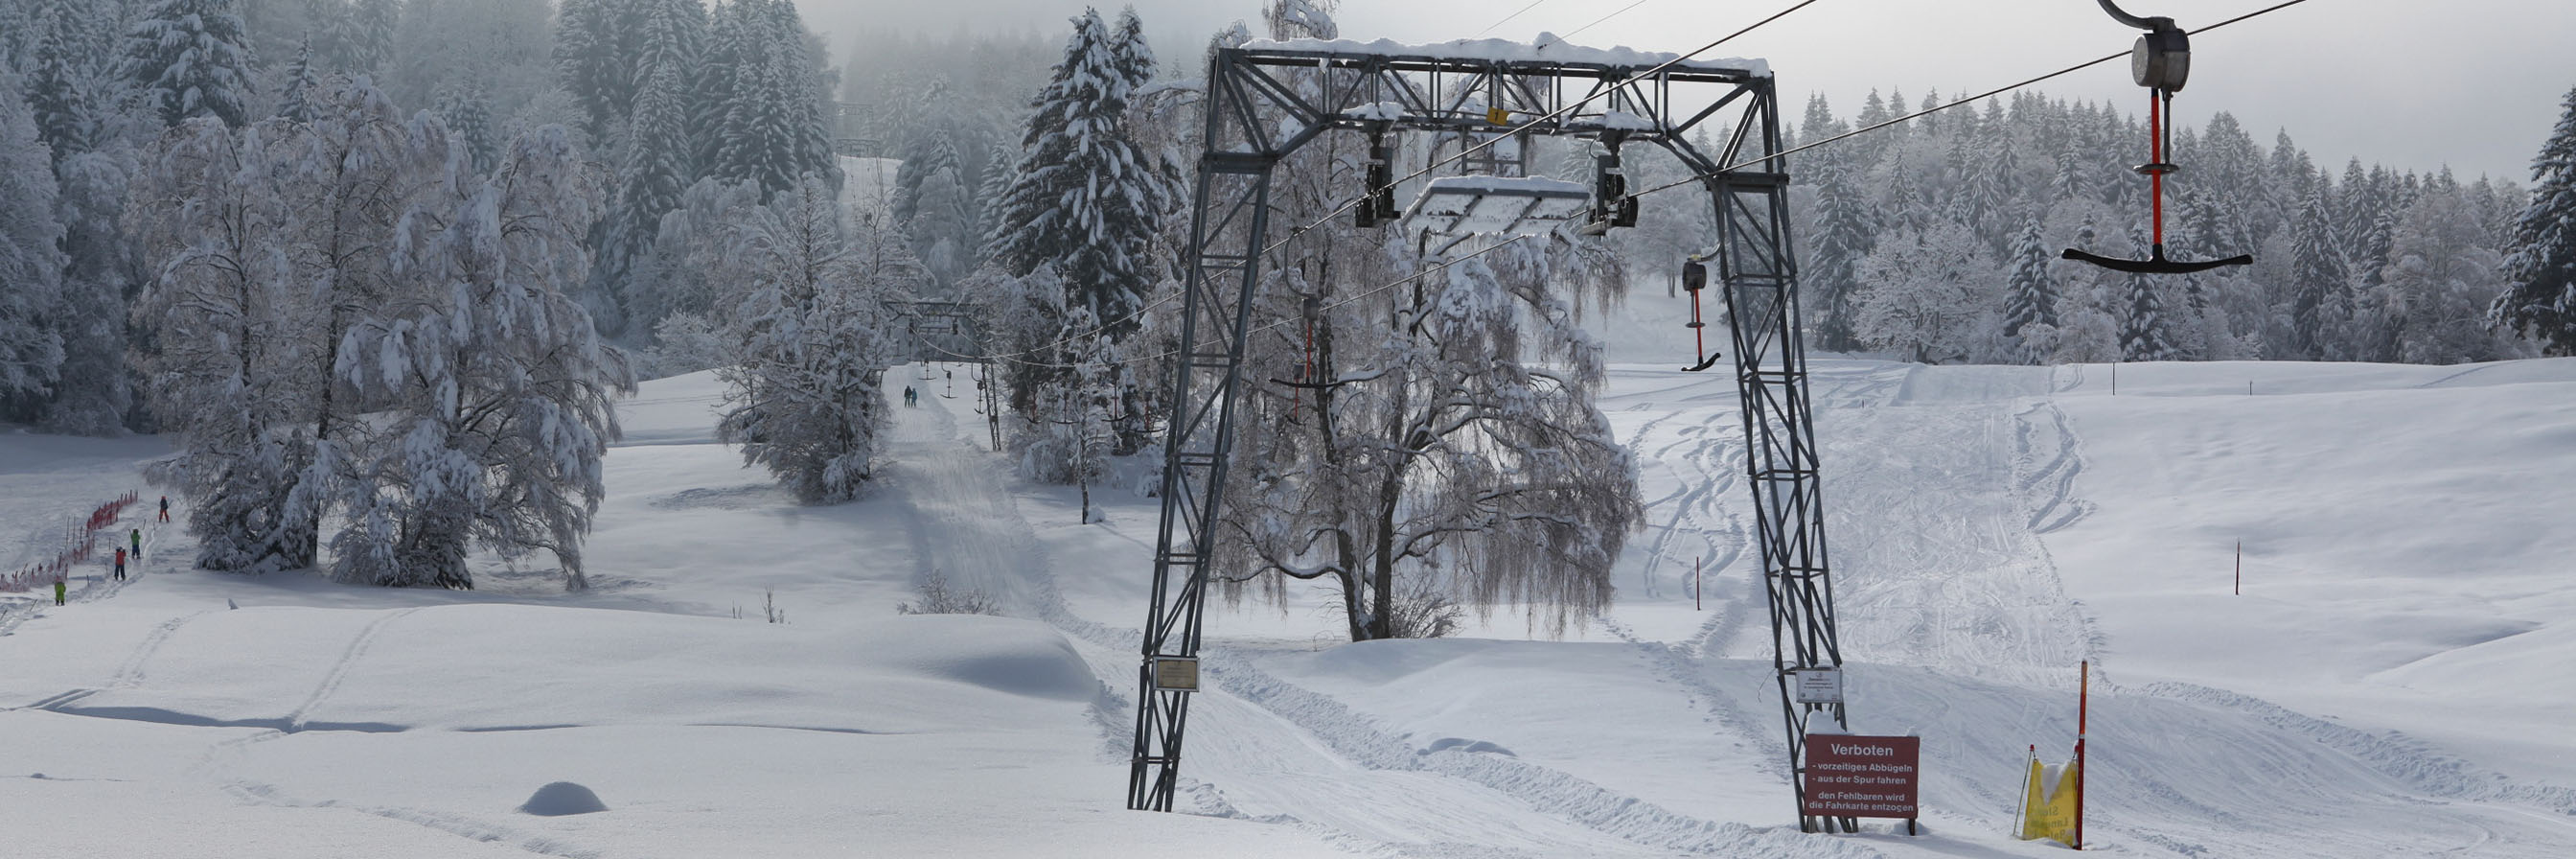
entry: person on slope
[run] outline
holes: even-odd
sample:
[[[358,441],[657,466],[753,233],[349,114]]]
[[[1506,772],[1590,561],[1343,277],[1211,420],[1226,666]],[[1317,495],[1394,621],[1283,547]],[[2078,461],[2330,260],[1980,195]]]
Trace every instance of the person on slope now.
[[[57,606],[66,605],[67,581],[65,573],[58,570],[53,581],[54,598]]]
[[[170,505],[166,495],[161,495],[159,501],[159,522],[166,523],[170,521],[169,512]]]
[[[142,554],[140,545],[141,535],[139,528],[131,529],[130,538],[133,548],[133,554],[139,563]]]
[[[114,559],[114,567],[113,578],[117,581],[124,581],[126,577],[126,565],[127,553],[125,548],[119,547],[115,550]]]

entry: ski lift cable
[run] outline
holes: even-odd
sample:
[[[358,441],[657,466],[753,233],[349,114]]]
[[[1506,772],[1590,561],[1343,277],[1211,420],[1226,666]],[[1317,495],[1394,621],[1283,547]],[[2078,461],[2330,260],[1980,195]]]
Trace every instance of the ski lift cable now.
[[[1321,309],[1330,309],[1387,292],[1532,237],[1532,234],[1519,234],[1432,267],[1321,305]],[[1045,369],[1071,369],[1071,365],[1025,360],[1021,356],[1033,355],[1044,349],[1071,342],[1069,339],[1028,351],[980,356],[969,356],[949,350],[936,344],[927,344],[932,349],[968,361],[1000,362]],[[1269,331],[1286,325],[1291,320],[1280,320],[1257,325],[1247,330],[1247,335]],[[1134,360],[1151,361],[1168,359],[1179,355],[1178,349],[1139,356]]]
[[[1819,0],[1801,0],[1792,6],[1689,52],[1675,57],[1615,85],[1598,90],[1552,112],[1497,132],[1493,137],[1450,155],[1439,157],[1422,167],[1383,186],[1372,187],[1304,225],[1291,229],[1285,237],[1262,248],[1259,254],[1266,255],[1295,240],[1315,228],[1333,220],[1361,205],[1381,191],[1390,189],[1493,146],[1499,140],[1560,117],[1598,99],[1628,88],[1736,38],[1813,4]]]
[[[1772,155],[1750,159],[1709,172],[1640,191],[1629,196],[1634,198],[1708,180],[1722,173],[1782,158],[1796,153],[1870,133],[1924,116],[1995,96],[2131,55],[2130,51],[2125,50],[2036,77],[1832,137],[1798,146]],[[2307,0],[2288,0],[2190,32],[2203,33],[2302,3]]]
[[[1479,37],[1512,20],[1542,4],[1549,0],[1533,0],[1531,2],[1501,19],[1479,31],[1474,35]]]
[[[1501,138],[1553,119],[1611,93],[1623,89],[1819,1],[1801,0],[1793,5],[1685,54],[1677,56],[1619,84],[1588,95],[1573,103],[1498,134],[1494,138],[1443,157],[1389,184],[1389,188],[1422,176],[1435,169],[1489,147]],[[1090,331],[1068,335],[1054,342],[1022,352],[984,356],[988,359],[1008,360],[1036,354],[1069,344],[1082,337],[1095,336],[1115,324],[1142,319],[1145,314],[1177,297],[1168,295],[1145,303],[1121,318],[1100,324]],[[1295,240],[1303,234],[1352,210],[1381,189],[1371,188],[1312,221],[1290,230],[1287,236],[1262,248],[1257,255],[1265,256]],[[1029,362],[1033,366],[1055,366]]]
[[[1565,34],[1555,37],[1554,42],[1558,44],[1564,44],[1572,37],[1582,32],[1627,12],[1643,4],[1649,0],[1636,0],[1627,6],[1606,15]],[[1544,42],[1537,46],[1544,47]]]

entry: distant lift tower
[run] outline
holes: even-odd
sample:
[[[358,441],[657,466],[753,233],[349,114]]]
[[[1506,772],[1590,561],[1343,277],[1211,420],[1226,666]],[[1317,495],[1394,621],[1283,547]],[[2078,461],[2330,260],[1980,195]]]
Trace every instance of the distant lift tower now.
[[[1327,132],[1356,132],[1369,137],[1368,187],[1352,216],[1364,227],[1396,218],[1391,135],[1411,133],[1473,137],[1502,133],[1584,138],[1604,145],[1584,230],[1633,224],[1637,205],[1621,180],[1617,154],[1624,143],[1662,146],[1703,181],[1718,217],[1713,256],[1730,319],[1761,552],[1768,587],[1793,784],[1797,784],[1807,723],[1818,715],[1844,724],[1840,702],[1801,703],[1791,694],[1794,672],[1838,668],[1807,375],[1800,332],[1777,99],[1767,64],[1742,60],[1689,60],[1555,45],[1498,58],[1491,41],[1390,49],[1384,44],[1298,40],[1219,50],[1210,65],[1179,361],[1172,383],[1151,602],[1145,630],[1129,795],[1131,809],[1169,811],[1173,806],[1190,697],[1199,687],[1198,661],[1220,501],[1227,476],[1246,336],[1272,230],[1269,194],[1273,170],[1290,154]],[[1463,183],[1497,197],[1532,196],[1493,204],[1533,212],[1567,183],[1495,182]],[[1723,143],[1709,153],[1691,140],[1696,133]],[[1801,818],[1810,831],[1850,822]]]

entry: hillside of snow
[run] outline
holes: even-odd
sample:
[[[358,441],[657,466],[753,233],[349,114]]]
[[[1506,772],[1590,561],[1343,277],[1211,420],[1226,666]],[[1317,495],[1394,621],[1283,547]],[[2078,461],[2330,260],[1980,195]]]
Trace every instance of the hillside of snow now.
[[[898,367],[885,383],[926,392],[898,421],[876,492],[848,505],[804,508],[711,437],[719,385],[706,373],[654,381],[620,407],[627,438],[606,459],[609,495],[585,554],[595,589],[567,596],[556,571],[487,559],[475,592],[397,591],[191,571],[185,531],[148,523],[145,559],[130,582],[84,567],[64,608],[44,594],[0,594],[0,844],[10,856],[1518,856],[2007,857],[2059,855],[2060,846],[2010,837],[2027,747],[2061,759],[2074,740],[2077,662],[2092,660],[2088,840],[2133,857],[2576,855],[2575,598],[2576,360],[2445,367],[2232,363],[2012,368],[1819,359],[1814,380],[1836,598],[1855,730],[1923,737],[1925,834],[1873,819],[1859,835],[1799,834],[1792,811],[1731,378],[1678,372],[1680,356],[1617,366],[1602,405],[1639,457],[1649,515],[1618,568],[1618,605],[1563,641],[1534,635],[1506,608],[1452,640],[1340,643],[1328,593],[1304,591],[1288,605],[1211,606],[1207,671],[1184,752],[1183,814],[1124,810],[1137,648],[1157,518],[1153,501],[1114,487],[1094,492],[1107,521],[1078,525],[1074,491],[1014,480],[942,367]],[[137,463],[168,452],[160,439],[73,440],[6,429],[0,445],[0,563],[38,558],[89,507],[141,484]],[[931,574],[999,599],[1003,617],[898,614]],[[589,788],[605,811],[549,816],[520,809],[556,781]]]

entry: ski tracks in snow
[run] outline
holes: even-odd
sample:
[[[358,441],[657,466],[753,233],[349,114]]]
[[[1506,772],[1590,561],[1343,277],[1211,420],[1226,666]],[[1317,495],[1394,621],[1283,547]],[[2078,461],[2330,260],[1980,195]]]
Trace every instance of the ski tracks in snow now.
[[[1816,843],[1790,834],[1688,817],[1559,771],[1511,758],[1457,751],[1423,752],[1336,700],[1274,677],[1255,664],[1267,651],[1214,645],[1201,653],[1209,688],[1195,695],[1183,788],[1202,813],[1290,826],[1356,852],[1423,857],[1601,856],[1700,853],[1756,857],[1875,856],[1877,852],[1853,844],[1818,852]],[[1119,657],[1134,652],[1139,632],[1074,616],[1065,604],[1044,553],[1014,501],[996,457],[956,438],[943,402],[928,403],[899,414],[887,470],[897,497],[916,515],[915,544],[925,575],[933,568],[997,596],[1074,637],[1105,686],[1094,712],[1108,757],[1123,759],[1131,739],[1133,667]],[[1703,455],[1701,467],[1731,476],[1732,469]],[[1710,428],[1720,438],[1740,438],[1740,428]],[[942,545],[931,545],[928,533],[954,534]],[[1740,535],[1741,525],[1728,529],[1694,528]],[[1696,495],[1717,491],[1703,480]]]
[[[285,733],[295,733],[306,729],[309,715],[326,699],[341,686],[353,666],[360,661],[383,629],[395,621],[420,611],[419,607],[389,613],[372,621],[356,635],[323,679],[306,699],[284,718]]]
[[[603,853],[549,836],[533,834],[466,815],[410,808],[307,799],[292,796],[279,786],[238,777],[236,765],[251,747],[317,729],[308,717],[337,691],[388,626],[423,609],[413,608],[384,613],[354,635],[324,677],[297,707],[280,720],[281,727],[221,741],[208,748],[194,768],[199,776],[216,783],[227,793],[247,803],[274,807],[342,809],[411,824],[462,838],[509,847],[537,855],[582,859],[597,859]],[[164,626],[175,631],[175,623]]]

